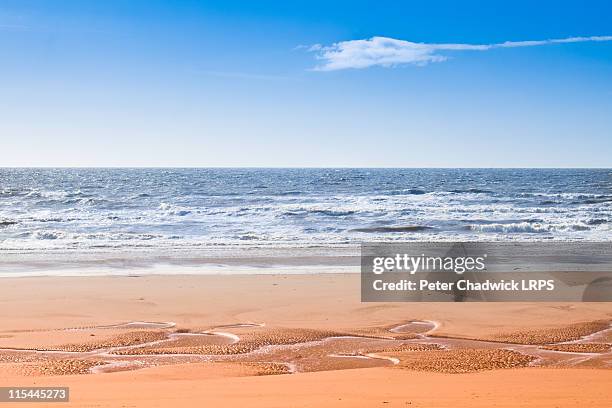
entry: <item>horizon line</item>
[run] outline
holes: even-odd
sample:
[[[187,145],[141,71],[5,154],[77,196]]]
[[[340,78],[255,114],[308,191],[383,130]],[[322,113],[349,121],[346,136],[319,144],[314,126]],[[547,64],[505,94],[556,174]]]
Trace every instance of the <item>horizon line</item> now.
[[[582,169],[589,170],[612,170],[612,167],[593,167],[581,166],[569,167],[547,166],[528,167],[512,166],[479,166],[469,167],[457,166],[453,167],[435,166],[408,166],[404,167],[392,166],[48,166],[44,165],[42,166],[0,166],[0,169],[510,169],[525,169],[536,170],[541,169],[578,170]]]

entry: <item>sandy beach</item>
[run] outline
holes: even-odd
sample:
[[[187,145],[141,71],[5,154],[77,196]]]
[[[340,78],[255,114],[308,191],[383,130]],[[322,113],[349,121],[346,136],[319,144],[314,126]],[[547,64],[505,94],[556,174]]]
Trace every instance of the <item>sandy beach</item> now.
[[[0,406],[104,408],[612,408],[612,114],[612,1],[577,2],[436,2],[124,1],[0,1],[0,136]]]
[[[0,297],[4,306],[0,311],[0,383],[5,386],[70,386],[72,406],[180,406],[182,400],[194,405],[285,407],[290,406],[513,406],[556,407],[583,405],[604,407],[612,404],[609,386],[612,375],[611,331],[612,307],[604,303],[360,303],[358,274],[264,275],[203,275],[151,276],[135,274],[131,276],[2,278]]]

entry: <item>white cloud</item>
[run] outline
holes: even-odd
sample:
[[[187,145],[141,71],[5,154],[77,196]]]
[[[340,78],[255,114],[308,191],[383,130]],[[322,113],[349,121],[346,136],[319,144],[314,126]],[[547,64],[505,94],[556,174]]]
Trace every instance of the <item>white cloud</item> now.
[[[348,69],[361,69],[374,66],[390,67],[407,64],[420,65],[426,65],[430,63],[444,61],[448,58],[442,51],[484,51],[497,48],[510,48],[540,46],[550,44],[567,43],[612,41],[612,36],[591,36],[589,37],[573,37],[561,39],[554,39],[530,41],[507,41],[502,43],[486,44],[473,44],[451,43],[447,44],[419,43],[384,37],[373,37],[368,39],[344,41],[325,46],[317,44],[310,47],[309,51],[316,53],[316,58],[322,61],[314,70],[321,71],[330,71]]]

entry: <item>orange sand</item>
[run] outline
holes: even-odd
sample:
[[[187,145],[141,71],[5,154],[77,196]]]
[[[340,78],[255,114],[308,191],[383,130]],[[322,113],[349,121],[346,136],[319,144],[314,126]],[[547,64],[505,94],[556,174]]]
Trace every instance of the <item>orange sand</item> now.
[[[3,278],[0,288],[0,347],[34,348],[91,350],[94,345],[130,345],[156,340],[170,333],[215,329],[258,342],[291,344],[318,338],[329,333],[353,333],[411,339],[413,335],[389,332],[389,328],[415,319],[440,323],[433,335],[468,339],[515,340],[526,343],[572,340],[605,326],[612,318],[612,303],[562,303],[360,303],[358,275],[261,275],[257,276],[192,276]],[[83,362],[62,355],[56,358],[62,363],[21,361],[21,351],[13,362],[0,352],[0,385],[71,386],[71,403],[61,406],[114,406],[333,407],[448,407],[537,407],[612,406],[612,370],[607,368],[610,359],[581,365],[588,368],[511,368],[531,363],[518,352],[506,351],[487,345],[474,349],[471,343],[452,350],[397,344],[388,347],[375,341],[367,348],[360,339],[306,347],[298,344],[296,350],[271,352],[270,358],[296,358],[317,372],[289,374],[289,366],[273,361],[190,362],[168,361],[157,367],[118,372],[56,376],[66,372],[86,372],[98,364],[97,356]],[[171,328],[103,327],[138,321],[175,323]],[[352,359],[374,351],[400,358],[401,362],[393,366],[389,361]],[[315,359],[337,347],[338,359],[317,367]],[[196,340],[180,337],[180,347],[198,346]],[[232,327],[235,323],[263,323],[266,326]],[[469,373],[448,369],[460,361]],[[24,366],[47,370],[24,372]],[[354,353],[342,350],[354,344]],[[385,367],[364,368],[375,363]]]

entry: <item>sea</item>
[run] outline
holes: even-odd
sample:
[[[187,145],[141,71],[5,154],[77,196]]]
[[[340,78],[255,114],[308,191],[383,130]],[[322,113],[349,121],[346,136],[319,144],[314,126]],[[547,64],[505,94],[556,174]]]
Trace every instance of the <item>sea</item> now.
[[[152,251],[159,253],[171,250],[194,251],[217,248],[239,251],[250,248],[305,248],[358,247],[361,242],[384,241],[536,241],[550,240],[573,241],[610,241],[612,216],[612,169],[420,169],[320,168],[270,169],[256,168],[1,168],[0,173],[0,257],[17,254],[48,256],[56,252],[78,254],[94,251],[133,253]]]

